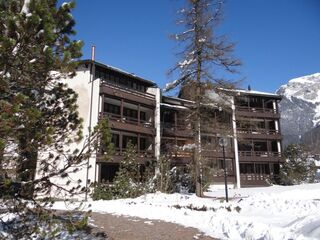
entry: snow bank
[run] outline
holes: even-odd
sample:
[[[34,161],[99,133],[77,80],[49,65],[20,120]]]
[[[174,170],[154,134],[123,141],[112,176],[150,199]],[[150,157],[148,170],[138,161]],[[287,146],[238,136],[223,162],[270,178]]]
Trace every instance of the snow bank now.
[[[229,195],[233,198],[229,203],[223,202],[224,190],[220,190],[206,193],[207,198],[199,198],[194,195],[172,194],[166,194],[158,193],[145,195],[135,199],[128,199],[105,201],[92,201],[86,203],[86,208],[96,212],[139,217],[149,219],[156,219],[179,224],[188,227],[192,227],[196,228],[210,236],[221,239],[320,239],[320,184],[305,184],[307,185],[292,186],[288,187],[276,186],[265,188],[253,188],[234,190],[230,190]],[[57,202],[54,207],[57,209],[65,209],[64,202]]]

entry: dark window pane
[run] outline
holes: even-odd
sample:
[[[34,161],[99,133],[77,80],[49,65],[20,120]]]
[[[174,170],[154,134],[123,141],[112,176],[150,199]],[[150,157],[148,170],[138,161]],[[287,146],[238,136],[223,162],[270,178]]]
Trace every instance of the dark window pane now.
[[[116,114],[118,114],[119,116],[120,112],[120,106],[115,105],[108,103],[105,102],[104,105],[104,112]]]
[[[123,138],[123,142],[122,140],[123,144],[123,147],[126,148],[128,143],[131,142],[131,144],[135,145],[136,147],[137,143],[137,137],[131,136],[125,136],[124,134]]]
[[[270,174],[270,171],[269,164],[255,164],[255,173],[260,174]]]
[[[267,142],[255,142],[253,143],[254,151],[267,151]]]
[[[243,174],[250,174],[254,173],[254,164],[244,163],[240,163],[240,173]]]
[[[145,138],[140,138],[140,150],[146,150],[147,146],[147,139]]]
[[[146,119],[146,113],[141,111],[140,114],[140,119],[145,121]]]
[[[115,148],[119,148],[119,134],[112,134],[112,143],[113,143]]]
[[[119,164],[101,164],[101,168],[100,175],[101,182],[113,182],[114,179],[119,169]]]
[[[137,119],[138,115],[138,111],[133,109],[131,109],[124,107],[123,112],[124,116]]]

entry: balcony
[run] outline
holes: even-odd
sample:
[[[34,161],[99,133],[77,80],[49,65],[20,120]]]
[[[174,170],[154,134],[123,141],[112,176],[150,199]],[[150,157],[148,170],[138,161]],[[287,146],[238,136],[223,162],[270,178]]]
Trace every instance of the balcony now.
[[[147,161],[154,160],[154,150],[138,150],[138,148],[136,153],[137,155],[137,159],[138,163],[143,164]],[[113,163],[120,163],[123,158],[123,157],[125,154],[126,149],[124,148],[115,148],[115,151],[111,158],[112,159],[108,159],[108,162]],[[97,158],[97,162],[105,162],[104,157],[102,153],[99,153]]]
[[[280,152],[261,151],[239,151],[239,157],[240,161],[261,161],[261,162],[265,161],[272,162],[276,162],[283,161],[282,157],[282,153]]]
[[[125,99],[146,105],[155,107],[156,103],[155,99],[155,95],[149,93],[137,91],[133,89],[128,88],[121,86],[116,85],[106,81],[102,83],[100,87],[100,92],[101,94],[105,94],[116,97]]]
[[[282,138],[280,131],[276,130],[266,129],[253,128],[255,129],[245,128],[237,128],[237,133],[243,138],[262,139],[274,139],[281,140]]]
[[[236,111],[236,115],[240,116],[249,117],[258,117],[275,118],[280,118],[280,113],[275,109],[271,108],[267,108],[249,107],[237,106],[235,107]]]
[[[162,135],[164,136],[181,137],[188,138],[192,138],[193,136],[193,132],[191,126],[189,126],[185,124],[164,123],[163,122],[161,123],[162,129]]]
[[[270,184],[268,182],[269,177],[270,179],[270,175],[264,174],[240,174],[240,177],[241,185],[244,186],[248,187],[253,186],[270,186]]]
[[[153,135],[155,134],[154,123],[150,121],[145,121],[145,120],[128,117],[124,116],[122,118],[120,114],[116,114],[103,112],[104,113],[100,113],[100,118],[108,118],[110,127],[115,129],[124,130],[131,132],[141,133],[149,135]]]
[[[202,156],[205,158],[223,158],[223,151],[221,147],[219,146],[216,147],[212,149],[208,149],[208,147],[204,147],[204,149],[202,151]],[[226,149],[225,147],[225,157],[228,158],[234,158],[234,152],[230,149],[232,148],[227,147]]]

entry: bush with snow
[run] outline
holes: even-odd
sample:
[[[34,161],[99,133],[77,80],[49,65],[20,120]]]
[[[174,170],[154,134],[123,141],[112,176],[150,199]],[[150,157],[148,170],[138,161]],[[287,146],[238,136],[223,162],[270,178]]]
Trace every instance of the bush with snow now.
[[[119,171],[116,174],[116,176],[112,184],[110,183],[98,183],[94,186],[94,190],[92,196],[93,200],[97,200],[101,199],[106,200],[124,198],[132,198],[137,197],[146,193],[154,192],[154,188],[155,188],[152,177],[154,170],[153,166],[146,164],[143,166],[138,163],[138,157],[136,152],[136,148],[133,144],[129,142],[126,147],[126,151],[123,158],[120,163]]]
[[[305,183],[311,183],[315,182],[317,170],[314,159],[310,157],[310,153],[307,151],[305,146],[292,144],[285,149],[284,153],[286,160],[282,165],[280,170],[279,183],[285,185],[289,185]]]

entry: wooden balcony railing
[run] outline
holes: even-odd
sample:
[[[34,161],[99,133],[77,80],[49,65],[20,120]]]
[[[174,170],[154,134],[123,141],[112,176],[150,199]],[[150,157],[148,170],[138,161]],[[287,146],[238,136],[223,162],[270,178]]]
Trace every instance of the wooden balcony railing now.
[[[162,122],[161,124],[162,128],[167,129],[169,129],[173,131],[179,131],[188,130],[192,130],[192,127],[188,125],[184,124],[179,124],[175,125],[174,123],[166,123]]]
[[[271,108],[266,108],[250,107],[236,106],[236,111],[243,111],[250,112],[267,113],[273,113],[275,114],[279,112],[275,109]]]
[[[263,129],[247,128],[237,128],[237,132],[241,134],[241,133],[244,134],[263,134],[272,135],[279,134],[281,133],[277,130]]]
[[[280,157],[282,156],[281,152],[276,152],[260,151],[239,151],[239,156],[242,157]]]
[[[154,151],[152,150],[140,150],[142,149],[138,150],[137,148],[136,152],[139,157],[153,157],[154,155]],[[115,148],[115,150],[114,155],[119,156],[123,156],[126,150],[125,148]]]
[[[240,180],[243,181],[249,182],[254,181],[252,182],[262,181],[266,181],[269,177],[269,175],[265,174],[240,174]]]
[[[140,118],[140,122],[137,118],[135,118],[124,116],[121,119],[121,115],[117,114],[110,113],[104,112],[99,114],[101,115],[99,116],[106,117],[112,121],[116,121],[131,124],[145,127],[149,128],[153,128],[154,126],[153,122],[142,120]]]
[[[178,151],[180,150],[176,151],[172,153],[172,156],[182,158],[191,158],[193,154],[192,152],[184,151]]]
[[[102,81],[102,85],[106,85],[112,88],[117,89],[124,92],[135,95],[137,96],[146,98],[150,100],[155,100],[155,95],[149,93],[143,92],[141,92],[137,90],[130,88],[127,87],[123,85],[118,85],[111,83],[107,81]]]

